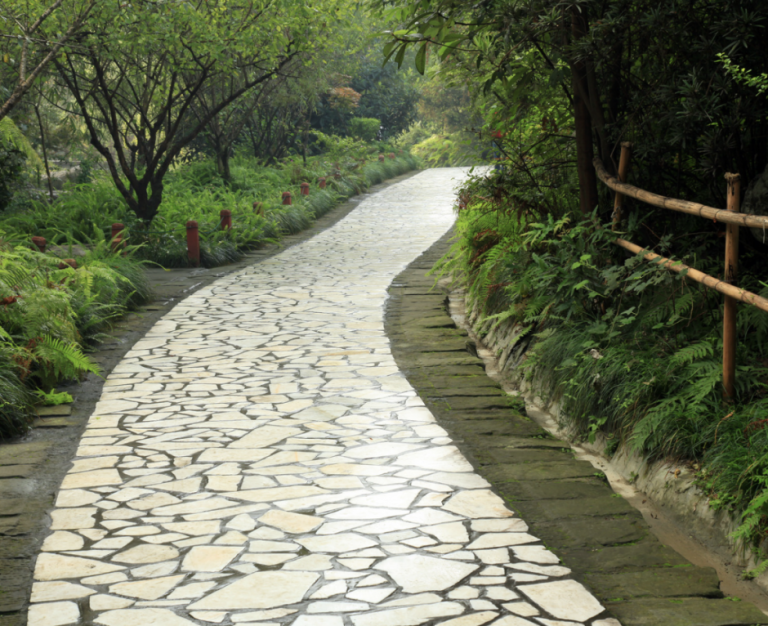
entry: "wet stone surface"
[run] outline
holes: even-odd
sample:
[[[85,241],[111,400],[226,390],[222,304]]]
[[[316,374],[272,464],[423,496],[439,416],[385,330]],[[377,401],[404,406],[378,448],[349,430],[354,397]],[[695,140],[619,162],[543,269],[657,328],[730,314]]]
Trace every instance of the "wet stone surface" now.
[[[553,551],[544,553],[536,544],[509,547],[515,558],[538,564],[541,570],[500,563],[507,555],[499,553],[499,562],[514,581],[513,589],[533,604],[549,599],[550,617],[501,618],[497,623],[512,626],[534,623],[555,626],[581,621],[579,611],[567,607],[568,588],[559,589],[553,596],[536,590],[536,577],[567,569],[609,610],[591,623],[598,626],[621,623],[625,626],[723,626],[768,624],[768,618],[754,606],[723,597],[715,570],[693,566],[671,549],[661,544],[649,531],[640,514],[612,491],[604,477],[591,464],[574,459],[567,445],[552,438],[540,426],[511,407],[503,410],[504,394],[491,379],[476,372],[481,359],[467,359],[473,347],[464,331],[437,321],[440,316],[451,322],[446,306],[446,294],[433,287],[434,280],[424,274],[448,251],[450,234],[445,236],[394,279],[387,305],[386,325],[395,361],[436,418],[465,456],[512,510],[524,520],[531,534]],[[496,397],[488,401],[491,391],[478,398],[475,390],[496,387]],[[420,321],[428,318],[434,330],[427,329]],[[472,391],[462,395],[455,390],[468,388]],[[461,369],[447,364],[461,362]],[[450,357],[442,362],[436,355]]]
[[[20,626],[26,623],[28,603],[31,591],[34,559],[48,531],[55,494],[75,455],[80,437],[102,391],[104,379],[89,374],[82,383],[70,385],[66,388],[75,398],[74,404],[61,407],[47,407],[41,410],[34,429],[26,437],[0,443],[0,626]],[[90,357],[100,365],[103,376],[109,374],[127,352],[148,330],[183,298],[223,276],[275,255],[284,249],[308,239],[342,219],[365,198],[367,194],[347,201],[316,221],[311,228],[283,239],[280,245],[271,244],[250,253],[239,263],[212,269],[176,269],[169,271],[156,268],[146,269],[154,296],[153,302],[119,320],[107,339]],[[372,194],[413,175],[407,174],[370,189]]]
[[[113,626],[239,624],[318,626],[405,626],[425,624],[521,626],[616,626],[616,621],[477,472],[413,388],[395,362],[384,327],[383,308],[391,280],[452,225],[453,187],[465,170],[428,170],[368,199],[337,225],[285,253],[228,275],[200,289],[165,314],[112,370],[81,438],[74,461],[56,494],[49,532],[36,559],[29,617],[30,626],[63,626],[80,623]],[[448,413],[489,411],[503,424],[509,401],[500,393],[484,409],[446,401]],[[449,364],[445,376],[478,375],[478,366]],[[436,332],[447,333],[445,325],[434,324]]]

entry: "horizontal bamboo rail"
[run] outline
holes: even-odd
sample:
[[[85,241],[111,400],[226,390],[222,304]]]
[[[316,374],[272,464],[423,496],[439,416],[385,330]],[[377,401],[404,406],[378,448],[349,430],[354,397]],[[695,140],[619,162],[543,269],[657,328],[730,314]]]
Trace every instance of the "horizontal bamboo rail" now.
[[[762,228],[768,233],[768,217],[737,213],[683,200],[671,198],[643,190],[627,183],[623,183],[617,178],[609,174],[600,159],[595,157],[593,162],[597,175],[608,187],[621,194],[632,197],[652,205],[709,219],[719,222],[738,226]]]
[[[656,262],[666,269],[680,273],[687,270],[686,276],[694,280],[735,299],[757,307],[768,312],[768,300],[756,294],[734,286],[684,264],[656,254],[621,238],[615,240],[616,244],[635,254],[642,254],[647,261]]]
[[[623,196],[630,196],[651,205],[694,215],[726,224],[725,241],[725,265],[724,280],[720,280],[684,264],[653,253],[623,239],[617,239],[613,242],[633,253],[643,256],[644,260],[654,262],[669,270],[680,273],[685,272],[685,276],[724,294],[723,323],[723,379],[724,397],[729,400],[734,397],[736,365],[737,331],[737,300],[768,312],[768,300],[753,293],[737,287],[739,231],[740,226],[763,228],[764,234],[768,225],[768,217],[740,214],[740,174],[729,173],[725,175],[727,186],[727,211],[683,200],[670,198],[646,191],[626,183],[631,160],[632,144],[624,141],[621,145],[621,154],[618,178],[610,175],[599,158],[593,159],[595,170],[601,181],[616,192],[614,207],[612,230],[618,230],[622,217]]]

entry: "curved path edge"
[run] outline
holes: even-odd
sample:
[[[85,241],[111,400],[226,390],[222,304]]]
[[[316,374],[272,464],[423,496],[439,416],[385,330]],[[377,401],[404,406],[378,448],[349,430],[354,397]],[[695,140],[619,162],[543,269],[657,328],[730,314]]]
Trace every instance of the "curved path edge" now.
[[[64,387],[76,399],[72,405],[47,408],[31,432],[21,438],[0,442],[0,626],[22,626],[27,623],[27,608],[31,590],[34,560],[50,527],[50,515],[57,490],[69,468],[85,426],[101,395],[106,377],[135,343],[142,339],[154,324],[184,299],[222,277],[272,257],[293,246],[308,240],[339,222],[367,198],[418,174],[412,171],[373,186],[366,192],[346,200],[318,219],[308,228],[296,234],[285,236],[279,243],[269,244],[248,253],[239,262],[214,268],[178,268],[169,270],[150,268],[145,270],[154,294],[151,302],[128,313],[114,324],[107,339],[88,355],[100,365],[104,379],[89,373],[82,382]]]
[[[30,626],[67,626],[76,624],[186,626],[201,624],[281,626],[483,626],[616,626],[600,605],[473,469],[396,366],[384,328],[383,309],[391,279],[451,226],[455,184],[463,170],[430,170],[369,199],[337,225],[288,252],[215,281],[171,310],[130,350],[111,373],[57,497],[51,530],[36,561],[29,620]]]
[[[768,623],[768,617],[750,604],[723,597],[715,569],[695,567],[652,535],[641,515],[610,488],[605,478],[590,463],[574,459],[569,444],[556,439],[519,411],[521,407],[486,375],[475,346],[465,330],[458,328],[449,313],[447,291],[435,286],[435,278],[425,275],[449,249],[452,232],[448,233],[398,275],[390,288],[385,324],[396,363],[424,402],[476,470],[527,524],[530,528],[595,595],[624,626],[749,626]]]

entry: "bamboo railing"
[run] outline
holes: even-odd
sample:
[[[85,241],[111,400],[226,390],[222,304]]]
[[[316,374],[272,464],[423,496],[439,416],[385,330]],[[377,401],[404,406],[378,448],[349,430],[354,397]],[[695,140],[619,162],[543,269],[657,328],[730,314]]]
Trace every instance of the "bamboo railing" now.
[[[618,237],[614,243],[635,254],[642,255],[645,260],[658,263],[665,268],[679,273],[685,271],[686,277],[724,294],[723,343],[723,374],[724,396],[730,400],[734,394],[736,343],[736,308],[738,300],[768,312],[768,299],[737,287],[739,226],[763,228],[764,232],[768,229],[768,216],[747,215],[739,213],[740,195],[740,178],[738,174],[726,174],[727,190],[727,209],[723,210],[693,202],[670,198],[640,189],[626,183],[630,165],[632,144],[625,142],[621,144],[621,153],[618,178],[610,175],[599,158],[595,158],[593,162],[598,178],[616,192],[613,217],[613,229],[617,230],[621,220],[624,196],[630,196],[651,205],[718,221],[726,224],[725,250],[725,277],[721,280],[674,260],[663,257]]]

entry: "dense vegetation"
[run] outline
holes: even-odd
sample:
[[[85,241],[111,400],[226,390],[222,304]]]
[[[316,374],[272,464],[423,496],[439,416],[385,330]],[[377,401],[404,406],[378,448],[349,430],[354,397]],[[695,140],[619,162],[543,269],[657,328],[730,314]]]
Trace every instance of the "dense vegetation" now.
[[[0,7],[0,439],[26,431],[32,403],[62,400],[53,393],[58,382],[98,371],[86,355],[118,315],[150,298],[142,265],[188,266],[185,223],[193,218],[200,225],[202,266],[211,267],[238,260],[244,252],[301,230],[349,196],[417,166],[404,143],[386,143],[410,125],[415,114],[418,86],[391,67],[381,69],[379,55],[366,44],[371,32],[379,28],[373,16],[348,3],[326,0],[311,6],[290,1],[257,6],[250,2],[104,4],[90,0],[54,0],[52,4],[11,0]],[[111,225],[123,223],[122,244],[113,249]],[[222,230],[220,214],[225,208],[232,213],[233,229]],[[36,235],[47,239],[47,254],[39,253],[30,241]],[[310,183],[309,196],[301,194],[300,183]],[[291,192],[292,204],[282,203],[283,192]],[[332,133],[320,122],[333,118]],[[320,22],[317,14],[335,16]]]
[[[57,376],[71,376],[90,368],[81,352],[118,313],[147,295],[140,282],[140,263],[186,264],[183,223],[194,218],[202,225],[204,264],[211,266],[237,259],[243,251],[302,228],[343,198],[415,164],[410,156],[378,162],[379,152],[408,151],[429,166],[495,163],[490,175],[473,178],[461,192],[457,241],[445,268],[465,273],[483,330],[509,319],[524,327],[522,368],[561,401],[575,431],[589,440],[606,437],[609,454],[625,444],[652,458],[669,457],[691,464],[715,505],[744,515],[740,536],[762,551],[768,523],[768,314],[741,306],[736,397],[724,401],[721,376],[722,298],[685,278],[631,256],[614,245],[610,224],[614,195],[594,176],[594,155],[615,174],[621,141],[635,144],[631,183],[658,193],[722,207],[725,200],[724,172],[740,172],[745,190],[768,166],[768,40],[763,36],[768,8],[761,0],[716,3],[709,0],[486,0],[471,4],[449,0],[399,0],[358,5],[332,0],[307,5],[289,0],[255,9],[249,2],[103,4],[92,0],[55,0],[50,11],[38,1],[8,0],[0,11],[0,223],[3,267],[0,277],[0,435],[18,431],[32,384],[48,391]],[[627,239],[715,275],[722,274],[723,225],[628,202],[619,230]],[[746,229],[743,234],[739,286],[766,295],[765,242]],[[88,251],[73,271],[51,256],[29,251],[28,239],[41,234],[67,251],[76,244]],[[110,223],[126,224],[127,257],[109,253]],[[57,310],[52,327],[35,325],[31,305]],[[236,228],[222,233],[218,215],[231,209]],[[385,64],[369,39],[383,32]],[[280,205],[280,193],[292,190],[294,205]],[[301,197],[297,185],[313,182],[311,196]],[[313,186],[320,176],[329,180],[325,192]]]
[[[469,88],[472,130],[496,144],[498,165],[489,176],[475,178],[464,188],[459,205],[458,237],[448,267],[466,274],[472,304],[482,310],[479,329],[510,319],[524,327],[520,348],[527,348],[522,366],[552,398],[560,398],[571,425],[584,438],[607,437],[609,454],[625,444],[652,458],[669,457],[692,464],[713,505],[742,515],[743,525],[737,534],[762,554],[768,526],[768,347],[768,314],[747,306],[740,307],[736,398],[724,400],[722,382],[722,297],[679,275],[640,260],[614,245],[610,226],[614,195],[596,179],[592,161],[595,155],[615,174],[622,140],[635,144],[631,183],[654,192],[722,207],[725,203],[725,172],[740,172],[743,190],[762,175],[768,161],[768,103],[764,70],[768,57],[763,28],[768,18],[768,6],[756,0],[716,3],[700,0],[586,0],[565,4],[548,0],[489,0],[474,4],[443,0],[381,4],[397,23],[383,52],[402,65],[413,49],[416,69],[448,88]],[[619,232],[628,239],[716,276],[723,275],[723,225],[637,203],[627,203]],[[768,276],[764,260],[768,247],[746,228],[742,233],[739,286],[765,295]]]

